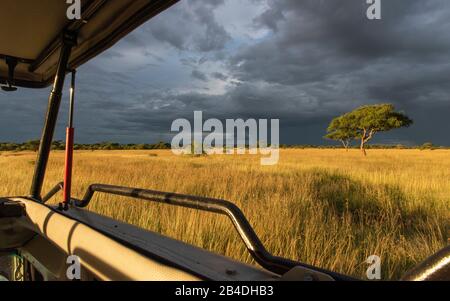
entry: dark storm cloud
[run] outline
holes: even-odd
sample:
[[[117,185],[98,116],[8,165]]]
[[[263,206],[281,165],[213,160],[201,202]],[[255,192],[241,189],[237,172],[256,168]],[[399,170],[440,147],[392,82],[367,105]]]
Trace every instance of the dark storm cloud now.
[[[213,14],[214,10],[221,5],[224,1],[189,1],[189,6],[176,6],[171,9],[169,18],[161,18],[152,26],[148,28],[148,32],[158,41],[167,43],[180,50],[194,49],[201,52],[209,52],[223,49],[228,40],[231,38],[222,25],[218,24]]]
[[[274,11],[269,23],[263,19],[258,19],[258,23],[274,29],[274,23],[278,24],[274,37],[263,42],[245,49],[235,56],[232,63],[240,66],[235,70],[242,80],[254,80],[258,79],[286,84],[301,84],[305,82],[323,80],[334,75],[347,75],[370,67],[374,64],[381,64],[388,59],[395,69],[397,64],[412,63],[418,65],[425,63],[423,68],[448,62],[450,45],[450,3],[446,1],[415,1],[403,0],[383,1],[383,19],[379,21],[370,21],[365,18],[366,4],[359,0],[314,1],[279,0],[271,2],[269,12]],[[275,16],[280,15],[278,22]]]
[[[230,37],[224,28],[216,22],[215,18],[212,14],[211,9],[206,6],[200,5],[195,11],[199,22],[205,25],[206,29],[203,36],[199,36],[194,39],[196,46],[197,50],[202,52],[206,52],[223,49]]]
[[[378,136],[378,142],[418,144],[429,141],[450,146],[450,139],[446,131],[450,109],[450,2],[446,0],[382,0],[382,21],[369,21],[366,17],[366,0],[281,0],[215,1],[185,0],[148,23],[99,58],[79,69],[77,113],[77,139],[86,142],[109,140],[124,142],[151,142],[170,139],[170,125],[175,118],[192,118],[193,110],[203,110],[206,118],[280,118],[282,143],[322,144],[324,132],[331,118],[363,104],[390,102],[416,120],[413,127]],[[22,90],[14,94],[0,93],[0,140],[24,140],[38,138],[48,94],[48,89],[37,91]],[[242,10],[245,3],[254,5],[254,15],[242,14],[239,20],[231,18]],[[59,123],[57,139],[62,139],[66,116],[62,114]],[[61,110],[66,113],[67,107],[65,99]]]
[[[365,1],[352,0],[324,1],[312,1],[278,0],[269,2],[269,9],[254,21],[256,25],[264,26],[273,31],[273,37],[241,50],[230,60],[230,67],[234,75],[243,82],[257,82],[270,83],[267,87],[267,93],[271,92],[273,84],[281,86],[276,97],[281,103],[293,95],[287,102],[292,104],[301,99],[310,101],[309,106],[300,101],[298,108],[298,117],[305,118],[301,113],[308,107],[314,112],[313,116],[326,116],[335,115],[362,104],[387,101],[395,103],[398,107],[417,119],[423,119],[424,107],[428,108],[427,113],[438,108],[448,110],[450,87],[448,80],[450,75],[450,1],[419,1],[397,0],[382,2],[383,13],[381,21],[369,21],[365,16]],[[423,135],[445,144],[450,144],[444,136],[443,128],[438,128],[436,135],[432,131],[422,134],[424,127],[418,122],[410,132],[421,138],[409,140],[420,144]],[[243,97],[241,102],[251,104],[255,101]],[[260,91],[259,101],[264,105],[263,96],[266,92]],[[437,118],[443,118],[443,114],[436,114]],[[289,116],[281,112],[283,116],[290,120]]]
[[[207,81],[208,79],[208,77],[203,73],[197,70],[193,70],[191,74],[193,78],[199,80],[203,81]]]
[[[222,73],[218,72],[215,72],[211,75],[216,79],[220,79],[219,80],[225,81],[229,78],[227,76]]]

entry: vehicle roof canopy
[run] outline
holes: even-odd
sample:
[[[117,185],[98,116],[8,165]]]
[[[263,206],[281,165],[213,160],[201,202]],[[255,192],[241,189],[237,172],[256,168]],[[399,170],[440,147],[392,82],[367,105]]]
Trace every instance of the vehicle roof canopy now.
[[[7,62],[13,60],[17,62],[12,83],[16,86],[35,88],[42,88],[48,86],[55,76],[63,32],[77,32],[77,44],[73,49],[68,66],[70,70],[78,67],[107,49],[113,45],[137,27],[166,9],[179,0],[81,0],[81,20],[68,20],[67,11],[70,5],[64,0],[2,0],[0,14],[0,83],[5,85],[8,81],[8,74],[9,68]]]

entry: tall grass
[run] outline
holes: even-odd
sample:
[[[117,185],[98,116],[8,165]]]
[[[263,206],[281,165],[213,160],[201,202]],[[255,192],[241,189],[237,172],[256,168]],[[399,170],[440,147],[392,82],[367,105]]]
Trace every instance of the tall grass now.
[[[98,183],[120,185],[228,199],[241,207],[263,242],[272,253],[364,279],[368,265],[364,262],[368,256],[375,254],[381,257],[383,279],[398,279],[407,270],[447,244],[450,221],[450,151],[388,150],[371,150],[366,159],[356,150],[282,150],[279,165],[271,167],[260,166],[258,156],[176,157],[169,151],[80,151],[75,154],[74,195],[81,198],[89,184]],[[226,217],[184,209],[146,203],[119,197],[97,194],[88,209],[246,262],[254,264]],[[35,153],[2,153],[0,159],[0,195],[23,195],[28,193],[35,159]],[[48,190],[63,177],[63,152],[57,152],[52,155],[44,191]]]

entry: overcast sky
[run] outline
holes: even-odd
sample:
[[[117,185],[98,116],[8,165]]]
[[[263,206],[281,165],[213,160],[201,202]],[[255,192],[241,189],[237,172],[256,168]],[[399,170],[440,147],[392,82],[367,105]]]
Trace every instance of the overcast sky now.
[[[171,140],[170,125],[175,118],[192,118],[194,110],[203,110],[205,118],[280,118],[281,143],[296,144],[318,144],[329,143],[322,138],[331,118],[364,104],[390,102],[413,118],[416,123],[410,128],[379,135],[376,142],[387,143],[419,144],[430,141],[442,145],[450,145],[450,0],[382,0],[382,21],[369,21],[366,17],[366,0],[182,0],[169,10],[151,20],[105,53],[79,68],[76,111],[77,142],[84,143],[111,141],[126,143],[150,143]],[[39,90],[21,89],[13,94],[0,91],[0,141],[23,141],[40,138],[49,89]],[[66,89],[55,139],[63,140],[67,113],[68,94]]]

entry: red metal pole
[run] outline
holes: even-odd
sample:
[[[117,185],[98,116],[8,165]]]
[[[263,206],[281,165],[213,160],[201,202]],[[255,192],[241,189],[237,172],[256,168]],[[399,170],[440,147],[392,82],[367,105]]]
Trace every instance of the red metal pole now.
[[[69,122],[68,126],[66,130],[66,141],[65,164],[64,182],[63,201],[63,209],[67,210],[71,201],[72,172],[73,166],[73,157],[74,139],[73,116],[74,105],[75,91],[75,79],[76,71],[73,69],[72,73],[70,95],[69,118]]]
[[[69,126],[66,130],[66,144],[65,163],[64,186],[64,192],[63,194],[64,204],[67,205],[70,203],[71,197],[72,171],[73,161],[73,156],[74,134],[74,128],[70,127]]]

